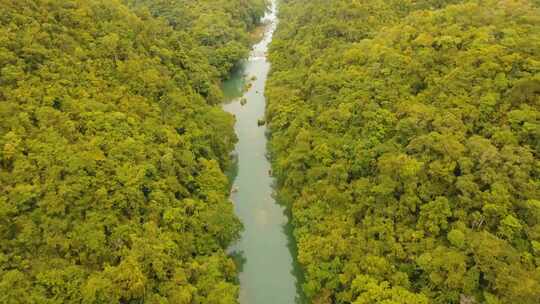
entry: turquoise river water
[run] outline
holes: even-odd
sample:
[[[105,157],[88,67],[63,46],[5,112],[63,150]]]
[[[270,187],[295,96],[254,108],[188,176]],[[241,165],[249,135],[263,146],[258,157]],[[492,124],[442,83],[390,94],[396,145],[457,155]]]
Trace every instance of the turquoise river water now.
[[[277,24],[276,6],[275,1],[265,17],[266,29],[263,39],[253,47],[250,56],[222,87],[227,101],[223,108],[237,117],[235,129],[239,140],[234,153],[238,161],[237,173],[233,186],[231,197],[235,205],[235,211],[245,226],[241,240],[230,249],[231,253],[239,258],[242,262],[239,275],[241,304],[292,304],[305,302],[299,292],[299,269],[294,257],[295,245],[291,236],[291,230],[285,208],[277,203],[274,198],[273,178],[271,176],[271,166],[267,156],[267,147],[266,126],[258,126],[258,120],[264,117],[266,103],[264,95],[265,85],[270,66],[266,56],[267,50]],[[252,83],[248,91],[243,90],[246,83]],[[240,103],[243,98],[246,104]]]

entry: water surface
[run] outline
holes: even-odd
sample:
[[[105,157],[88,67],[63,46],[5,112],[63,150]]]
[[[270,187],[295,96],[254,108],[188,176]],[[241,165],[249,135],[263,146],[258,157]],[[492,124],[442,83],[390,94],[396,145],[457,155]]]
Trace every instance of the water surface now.
[[[273,199],[273,181],[270,171],[271,167],[266,155],[267,149],[266,126],[258,126],[258,120],[263,119],[265,111],[265,100],[264,95],[265,83],[270,67],[266,57],[267,50],[277,23],[275,1],[264,19],[268,23],[264,38],[254,46],[250,56],[223,86],[225,96],[230,102],[223,106],[225,110],[235,115],[236,119],[235,129],[239,140],[235,152],[238,159],[238,171],[233,187],[232,200],[234,201],[236,213],[244,224],[244,231],[240,241],[230,249],[236,255],[240,255],[244,262],[239,273],[240,289],[240,304],[291,304],[303,302],[297,290],[297,278],[298,268],[293,257],[294,244],[289,243],[291,231],[284,208]],[[243,87],[247,83],[252,83],[250,89],[244,92]],[[248,102],[241,106],[242,97]]]

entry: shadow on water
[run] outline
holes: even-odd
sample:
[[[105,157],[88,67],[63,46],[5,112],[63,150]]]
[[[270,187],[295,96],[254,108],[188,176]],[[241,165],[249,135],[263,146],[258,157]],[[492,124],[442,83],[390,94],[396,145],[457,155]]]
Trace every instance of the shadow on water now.
[[[236,153],[232,153],[230,157],[231,162],[229,168],[226,168],[225,172],[224,172],[227,178],[228,182],[228,187],[229,193],[231,192],[237,175],[238,175],[239,165],[239,161],[238,156]]]
[[[287,219],[282,228],[283,233],[287,236],[287,246],[292,255],[293,263],[293,267],[291,272],[296,279],[297,296],[294,304],[309,304],[308,300],[304,292],[303,285],[305,282],[305,274],[298,260],[298,247],[294,233],[294,228],[291,202],[286,202],[279,194],[278,180],[274,176],[272,186],[273,192],[272,196],[276,203],[284,208],[283,212]],[[268,150],[265,158],[272,164],[272,153]],[[268,129],[265,135],[269,143],[271,139],[271,133]]]
[[[294,234],[294,226],[292,222],[292,211],[291,206],[280,200],[276,194],[276,202],[280,205],[284,207],[284,213],[288,220],[282,227],[284,233],[287,237],[287,247],[288,247],[293,259],[293,265],[292,274],[297,278],[296,284],[297,292],[296,301],[295,299],[296,304],[308,304],[308,301],[303,290],[303,285],[305,281],[304,273],[302,268],[298,261],[298,248]],[[275,190],[275,183],[274,188]]]
[[[241,61],[234,67],[226,80],[222,82],[221,87],[223,93],[224,99],[224,103],[227,103],[233,101],[238,98],[242,97],[245,92],[245,86],[247,82],[245,73],[246,61]]]
[[[243,271],[245,263],[247,262],[247,260],[243,251],[236,250],[230,252],[229,255],[233,260],[238,271],[241,272]],[[236,283],[239,283],[238,278],[237,279]]]

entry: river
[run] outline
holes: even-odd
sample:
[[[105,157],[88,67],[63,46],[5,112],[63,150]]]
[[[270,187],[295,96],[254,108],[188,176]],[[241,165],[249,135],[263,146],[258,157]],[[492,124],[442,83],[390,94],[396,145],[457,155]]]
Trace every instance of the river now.
[[[305,302],[299,292],[299,268],[294,258],[295,245],[291,236],[291,230],[285,208],[277,203],[273,196],[274,191],[270,163],[266,156],[267,152],[266,126],[258,126],[258,120],[264,117],[266,103],[264,95],[265,84],[270,67],[266,54],[277,24],[277,5],[273,1],[271,9],[264,18],[267,25],[264,36],[260,42],[254,45],[249,58],[222,86],[227,101],[223,108],[236,116],[235,130],[239,140],[234,153],[237,158],[237,170],[231,197],[234,203],[236,213],[245,226],[240,241],[231,248],[231,253],[242,260],[239,276],[240,290],[240,304],[292,304]],[[251,87],[246,91],[243,89],[246,83],[252,83]],[[242,105],[242,98],[246,104]]]

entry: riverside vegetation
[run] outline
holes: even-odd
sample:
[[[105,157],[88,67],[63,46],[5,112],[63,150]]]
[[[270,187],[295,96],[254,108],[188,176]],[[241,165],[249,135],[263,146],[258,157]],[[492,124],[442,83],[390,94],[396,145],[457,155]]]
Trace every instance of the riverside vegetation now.
[[[540,303],[540,16],[538,1],[517,0],[431,1],[387,0],[357,1],[335,0],[282,0],[280,22],[270,50],[272,69],[266,92],[268,98],[267,119],[271,133],[271,151],[281,200],[291,207],[295,235],[299,249],[298,258],[305,271],[304,291],[313,303],[398,304],[444,303],[529,304]]]
[[[223,172],[230,165],[229,156],[236,140],[233,130],[234,118],[215,105],[222,100],[219,84],[239,60],[248,55],[251,32],[266,9],[264,0],[155,0],[1,0],[0,5],[0,303],[237,303],[236,266],[224,251],[238,237],[241,227],[228,198],[228,182]]]

